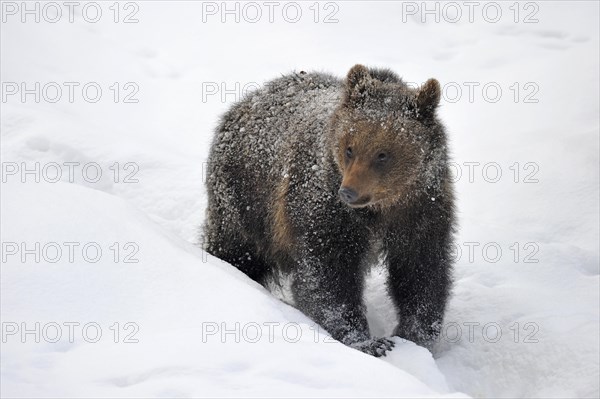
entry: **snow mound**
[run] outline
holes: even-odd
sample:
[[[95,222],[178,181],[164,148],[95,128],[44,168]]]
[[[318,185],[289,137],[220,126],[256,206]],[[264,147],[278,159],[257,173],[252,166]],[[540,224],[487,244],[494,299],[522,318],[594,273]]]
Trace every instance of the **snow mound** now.
[[[2,191],[2,242],[55,243],[76,242],[73,264],[65,253],[56,263],[37,262],[34,256],[7,255],[7,260],[2,266],[2,321],[18,321],[17,331],[6,335],[2,348],[2,395],[12,397],[60,396],[72,397],[259,396],[282,397],[296,396],[385,397],[444,396],[449,390],[428,351],[413,344],[401,345],[386,362],[366,355],[332,340],[300,312],[280,301],[232,267],[167,232],[125,201],[100,191],[73,184],[5,184]],[[140,260],[136,263],[125,262],[109,249],[114,243],[136,243],[139,250],[129,261]],[[87,243],[96,243],[103,251],[96,263],[85,261],[81,248]],[[69,322],[80,322],[73,326],[73,343],[69,342]],[[23,329],[34,330],[39,322],[37,344],[35,333],[23,334]],[[54,259],[57,255],[49,245],[46,255]],[[61,339],[53,343],[57,331],[62,331]],[[89,250],[89,259],[96,259],[95,251]],[[410,355],[410,362],[400,360]]]

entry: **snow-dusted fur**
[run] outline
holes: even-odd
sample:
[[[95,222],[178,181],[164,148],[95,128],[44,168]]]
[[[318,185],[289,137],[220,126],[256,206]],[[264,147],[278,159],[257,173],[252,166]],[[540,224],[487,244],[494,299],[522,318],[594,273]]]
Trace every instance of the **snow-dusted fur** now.
[[[370,338],[363,300],[364,270],[381,256],[389,270],[388,288],[399,317],[395,335],[426,345],[438,337],[451,284],[450,250],[454,220],[452,186],[449,180],[445,130],[434,114],[440,98],[440,85],[432,78],[418,90],[411,89],[393,72],[356,65],[344,80],[322,73],[294,73],[272,81],[234,105],[224,116],[212,144],[207,182],[208,206],[203,242],[208,252],[234,265],[253,279],[262,283],[276,271],[293,272],[292,290],[296,306],[341,342],[375,355],[381,355],[393,345],[385,338]],[[361,197],[351,206],[341,200],[338,191],[343,185]]]

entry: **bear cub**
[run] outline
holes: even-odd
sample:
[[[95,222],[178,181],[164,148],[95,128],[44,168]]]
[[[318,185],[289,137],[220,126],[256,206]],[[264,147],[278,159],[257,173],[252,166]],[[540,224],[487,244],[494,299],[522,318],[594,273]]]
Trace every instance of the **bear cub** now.
[[[340,342],[375,356],[383,355],[394,346],[390,339],[370,337],[363,297],[365,270],[380,259],[388,269],[387,290],[393,301],[399,321],[393,334],[429,348],[439,335],[451,286],[451,248],[455,220],[452,182],[449,173],[447,141],[444,127],[436,115],[441,89],[436,79],[430,79],[419,89],[410,88],[392,71],[355,65],[343,80],[324,73],[293,73],[271,81],[262,88],[248,94],[223,116],[213,141],[209,157],[207,178],[208,206],[202,241],[206,251],[230,263],[261,284],[284,273],[292,275],[291,288],[296,306]]]

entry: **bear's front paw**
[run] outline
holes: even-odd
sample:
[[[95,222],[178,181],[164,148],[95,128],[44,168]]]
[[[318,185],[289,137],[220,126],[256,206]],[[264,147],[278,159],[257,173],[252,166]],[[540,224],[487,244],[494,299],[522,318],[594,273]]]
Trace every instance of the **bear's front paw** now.
[[[350,346],[353,348],[376,357],[385,356],[387,351],[391,350],[394,346],[394,342],[386,338],[373,338],[367,340],[351,344]]]

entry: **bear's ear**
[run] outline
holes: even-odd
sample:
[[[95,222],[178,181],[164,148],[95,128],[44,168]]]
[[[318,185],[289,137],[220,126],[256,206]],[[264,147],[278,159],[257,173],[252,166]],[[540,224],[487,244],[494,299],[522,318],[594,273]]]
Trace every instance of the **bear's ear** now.
[[[425,83],[419,90],[416,97],[416,103],[418,110],[419,114],[425,117],[429,117],[433,115],[435,110],[438,105],[440,101],[441,95],[441,88],[439,83],[436,79],[428,79]]]
[[[368,70],[365,66],[358,64],[351,68],[346,77],[345,86],[344,101],[346,104],[359,103],[365,96],[369,87],[372,83],[372,79]]]

